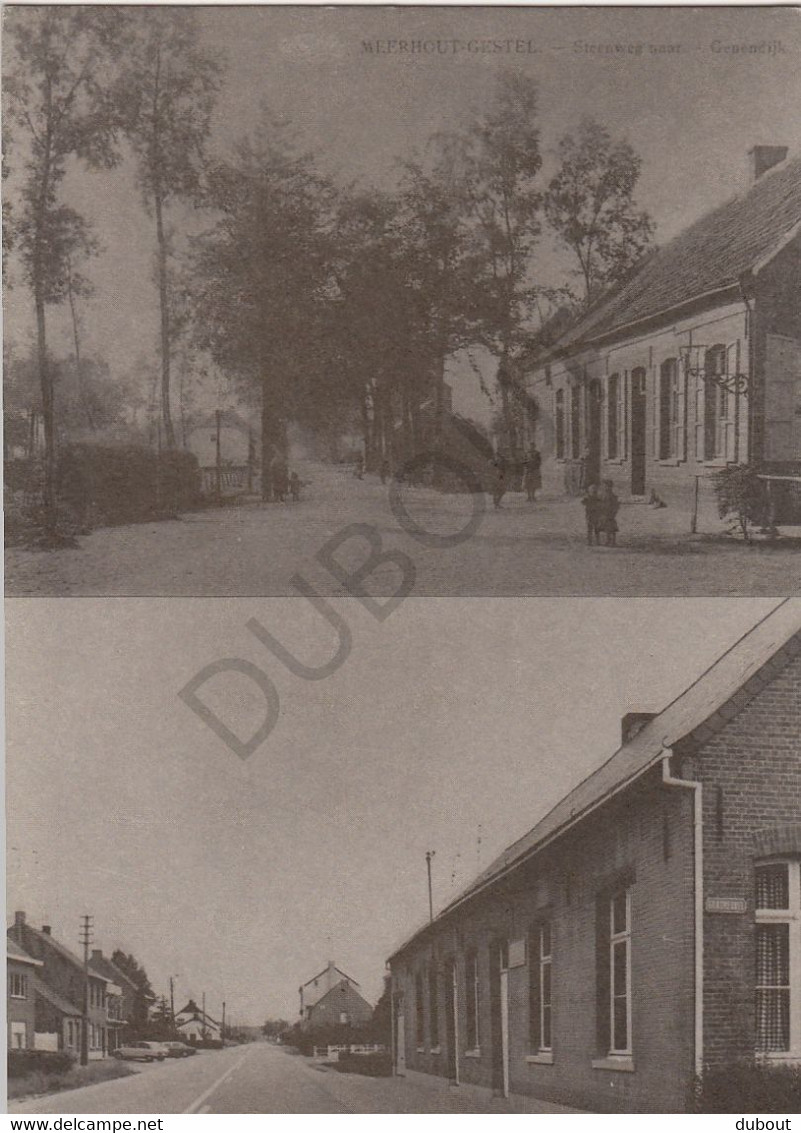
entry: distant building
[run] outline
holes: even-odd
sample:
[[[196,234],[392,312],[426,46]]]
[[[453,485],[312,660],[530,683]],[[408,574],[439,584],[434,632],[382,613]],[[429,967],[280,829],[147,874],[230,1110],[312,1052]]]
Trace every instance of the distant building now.
[[[33,1049],[35,1044],[35,992],[36,974],[42,967],[42,961],[34,959],[12,939],[7,939],[7,1047],[8,1051],[20,1049]]]
[[[345,1025],[358,1025],[369,1022],[372,1016],[372,1007],[360,993],[359,985],[336,966],[331,959],[324,970],[299,988],[301,1025],[305,1030],[314,1027]]]
[[[781,603],[660,713],[629,713],[622,721],[622,745],[524,836],[510,846],[432,921],[411,936],[391,957],[395,1071],[431,1075],[505,1095],[527,1095],[592,1111],[683,1112],[694,1076],[739,1065],[801,1066],[801,600]]]
[[[175,1020],[176,1028],[183,1038],[192,1043],[211,1041],[216,1042],[222,1039],[221,1025],[207,1014],[206,1015],[191,997],[186,1006],[175,1014]]]

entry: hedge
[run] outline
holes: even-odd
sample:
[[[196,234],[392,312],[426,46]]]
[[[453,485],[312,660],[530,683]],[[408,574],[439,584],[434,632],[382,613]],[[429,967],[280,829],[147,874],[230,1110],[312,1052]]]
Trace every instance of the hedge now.
[[[19,1078],[35,1072],[47,1073],[62,1073],[71,1069],[75,1061],[71,1053],[64,1051],[24,1050],[8,1050],[8,1078]]]

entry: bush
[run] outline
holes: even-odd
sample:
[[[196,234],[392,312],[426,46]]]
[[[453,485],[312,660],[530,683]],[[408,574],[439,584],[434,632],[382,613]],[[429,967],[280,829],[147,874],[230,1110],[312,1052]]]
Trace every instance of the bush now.
[[[701,1080],[695,1080],[692,1087],[689,1110],[696,1113],[796,1113],[801,1111],[801,1067],[758,1065],[750,1063],[731,1066],[708,1071]]]
[[[729,465],[713,474],[712,480],[717,500],[719,516],[730,519],[734,530],[741,532],[746,542],[751,542],[749,524],[763,523],[765,518],[766,498],[763,482],[759,479],[756,467],[748,464]]]
[[[340,1073],[357,1073],[362,1075],[375,1077],[392,1076],[392,1064],[390,1052],[361,1053],[341,1052],[338,1061],[330,1065]]]
[[[58,477],[60,511],[70,514],[78,529],[83,529],[89,520],[104,525],[117,525],[147,520],[177,513],[198,503],[200,486],[197,459],[190,453],[174,451],[157,454],[145,447],[133,445],[114,447],[75,443],[63,450],[58,467]]]
[[[8,1050],[8,1078],[17,1078],[34,1072],[51,1073],[61,1073],[70,1070],[74,1064],[74,1058],[68,1051],[22,1050]]]

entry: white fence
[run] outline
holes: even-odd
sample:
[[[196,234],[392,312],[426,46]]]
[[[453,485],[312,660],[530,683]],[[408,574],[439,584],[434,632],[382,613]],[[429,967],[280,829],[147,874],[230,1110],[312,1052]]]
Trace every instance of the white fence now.
[[[352,1044],[348,1045],[330,1045],[326,1047],[314,1047],[314,1058],[327,1061],[338,1061],[341,1053],[367,1054],[376,1053],[383,1053],[386,1048],[380,1044]]]

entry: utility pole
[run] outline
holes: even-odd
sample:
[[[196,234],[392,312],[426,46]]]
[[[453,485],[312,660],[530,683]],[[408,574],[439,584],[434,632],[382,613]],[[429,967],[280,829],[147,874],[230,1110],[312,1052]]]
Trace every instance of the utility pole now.
[[[435,855],[435,851],[427,851],[425,857],[426,855],[427,872],[430,921],[433,922],[433,904],[432,883],[431,860]]]
[[[222,412],[218,409],[216,412],[216,495],[218,507],[222,505],[222,469],[221,446],[221,422]]]
[[[171,1026],[174,1032],[175,1028],[174,996],[174,976],[169,976],[170,994],[170,1014]]]
[[[202,994],[202,1035],[205,1042],[208,1036],[207,1032],[206,1015],[206,1000],[205,991]]]
[[[222,1007],[222,1023],[221,1036],[223,1044],[225,1039],[225,1024],[226,1008],[226,1004],[223,1000]]]
[[[80,1056],[80,1063],[83,1067],[88,1064],[89,1034],[89,947],[92,942],[92,916],[84,915],[81,919],[81,932],[80,941],[83,946],[84,985],[83,992],[83,1011]]]

